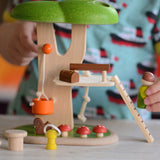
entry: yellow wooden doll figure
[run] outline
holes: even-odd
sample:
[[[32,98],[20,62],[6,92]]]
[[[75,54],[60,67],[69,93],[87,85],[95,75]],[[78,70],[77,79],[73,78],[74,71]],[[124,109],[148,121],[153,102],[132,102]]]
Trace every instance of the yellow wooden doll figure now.
[[[53,150],[57,149],[57,146],[55,141],[58,135],[59,137],[61,134],[61,132],[55,125],[51,124],[47,124],[44,128],[44,133],[45,133],[48,140],[46,147],[46,149]],[[48,127],[52,127],[54,129],[51,129],[47,131],[46,131]]]
[[[46,133],[46,137],[48,138],[48,142],[46,146],[46,149],[54,150],[58,147],[57,146],[55,142],[56,137],[57,139],[57,132],[55,130],[51,129],[50,131],[49,129]]]
[[[148,87],[154,84],[155,80],[155,76],[150,72],[145,72],[142,77],[142,85],[139,89],[138,97],[137,102],[138,109],[139,108],[145,109],[146,107],[146,105],[144,103],[144,98],[147,96],[146,93],[145,93]]]

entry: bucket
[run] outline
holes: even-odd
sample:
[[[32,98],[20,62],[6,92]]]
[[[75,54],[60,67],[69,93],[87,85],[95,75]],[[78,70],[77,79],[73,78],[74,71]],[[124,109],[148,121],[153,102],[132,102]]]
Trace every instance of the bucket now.
[[[39,100],[36,98],[31,101],[33,101],[32,112],[33,114],[42,115],[49,115],[53,113],[54,111],[54,100],[52,99],[47,100],[44,98],[40,98],[40,100]]]

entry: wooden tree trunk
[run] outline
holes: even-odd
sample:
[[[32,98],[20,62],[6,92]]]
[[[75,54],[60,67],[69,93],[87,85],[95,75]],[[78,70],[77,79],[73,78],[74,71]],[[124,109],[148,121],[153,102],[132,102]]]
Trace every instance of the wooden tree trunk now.
[[[37,27],[38,47],[39,52],[38,55],[38,64],[39,74],[38,87],[38,91],[42,91],[42,76],[43,70],[42,68],[43,54],[41,50],[42,46],[46,43],[48,43],[52,45],[53,49],[52,53],[48,55],[46,55],[45,64],[45,72],[44,91],[48,98],[54,98],[54,113],[51,115],[37,115],[35,116],[41,118],[44,123],[47,121],[57,126],[61,124],[68,124],[72,129],[74,125],[73,121],[72,100],[71,87],[66,87],[58,86],[54,84],[53,80],[58,77],[61,70],[64,69],[69,69],[69,64],[72,63],[82,63],[83,58],[84,58],[86,47],[86,26],[84,25],[73,25],[72,28],[72,34],[70,47],[68,49],[65,55],[61,55],[58,53],[53,24],[49,23],[37,23]]]

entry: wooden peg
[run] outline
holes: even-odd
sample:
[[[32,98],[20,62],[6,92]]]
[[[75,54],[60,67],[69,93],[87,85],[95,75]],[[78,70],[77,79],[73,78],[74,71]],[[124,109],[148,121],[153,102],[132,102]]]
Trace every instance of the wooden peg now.
[[[106,82],[107,78],[107,72],[106,71],[102,71],[102,82]]]
[[[83,76],[90,77],[91,76],[91,72],[89,71],[81,71],[83,72]]]
[[[23,151],[23,141],[24,137],[28,136],[27,135],[27,132],[23,130],[6,130],[4,134],[8,139],[8,149],[12,151]]]

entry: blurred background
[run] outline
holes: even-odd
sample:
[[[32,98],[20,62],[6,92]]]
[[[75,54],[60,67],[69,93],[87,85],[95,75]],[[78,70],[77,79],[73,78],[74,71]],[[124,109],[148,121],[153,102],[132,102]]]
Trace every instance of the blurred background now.
[[[21,67],[12,65],[7,62],[0,56],[0,114],[6,114],[8,102],[9,104],[11,101],[15,96],[17,91],[23,75],[26,68],[27,67]]]

